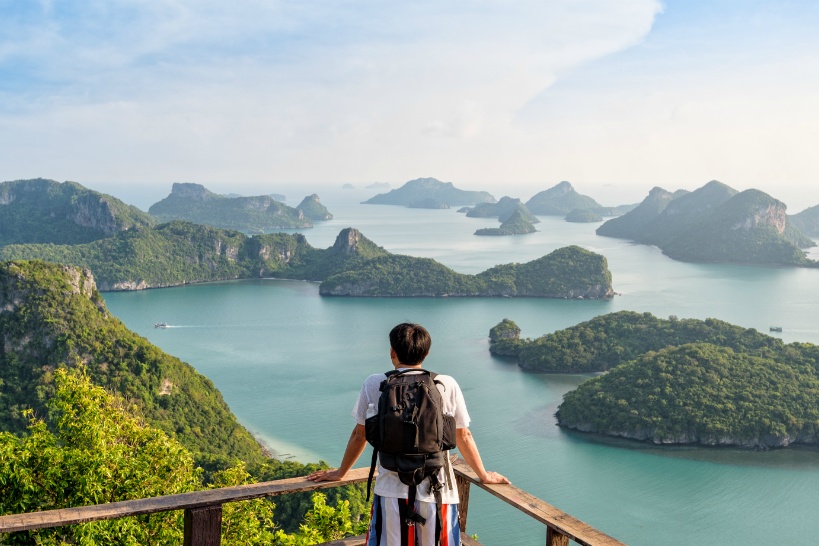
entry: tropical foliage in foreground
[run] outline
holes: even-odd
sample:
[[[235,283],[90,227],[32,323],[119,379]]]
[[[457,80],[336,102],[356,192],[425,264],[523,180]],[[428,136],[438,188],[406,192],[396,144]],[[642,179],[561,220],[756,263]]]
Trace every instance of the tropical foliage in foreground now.
[[[62,369],[54,372],[55,391],[48,403],[44,420],[37,418],[32,410],[27,410],[28,428],[26,435],[17,436],[7,432],[0,432],[0,515],[88,505],[202,490],[201,469],[194,465],[193,457],[183,446],[160,430],[146,425],[137,417],[138,410],[93,384],[83,371]],[[324,495],[317,494],[301,528],[293,535],[274,527],[274,503],[261,499],[226,504],[223,508],[222,543],[228,545],[291,545],[314,544],[343,537],[359,530],[351,521],[348,502],[342,500],[337,509],[326,505]],[[54,528],[0,535],[0,544],[101,544],[120,545],[144,544],[169,545],[182,543],[182,511],[174,511]],[[216,474],[208,487],[225,487],[253,482],[241,462]]]

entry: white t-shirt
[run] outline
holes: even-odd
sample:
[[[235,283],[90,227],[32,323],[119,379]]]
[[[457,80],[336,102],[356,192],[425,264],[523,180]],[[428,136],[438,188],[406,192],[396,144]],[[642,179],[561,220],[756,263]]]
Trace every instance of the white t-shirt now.
[[[469,427],[470,419],[461,389],[453,377],[445,375],[436,375],[437,386],[442,397],[444,413],[454,415],[457,429]],[[360,392],[352,413],[356,423],[364,426],[368,404],[373,404],[377,409],[380,396],[379,384],[386,379],[385,373],[370,375],[365,381]],[[374,493],[382,497],[399,498],[408,498],[408,487],[401,482],[397,473],[383,468],[379,462]],[[458,495],[454,475],[450,469],[450,476],[445,476],[444,468],[439,473],[439,480],[444,486],[441,491],[443,504],[458,504]],[[434,496],[429,490],[429,480],[424,480],[417,488],[416,499],[425,502],[435,502]],[[451,490],[448,484],[452,484]]]

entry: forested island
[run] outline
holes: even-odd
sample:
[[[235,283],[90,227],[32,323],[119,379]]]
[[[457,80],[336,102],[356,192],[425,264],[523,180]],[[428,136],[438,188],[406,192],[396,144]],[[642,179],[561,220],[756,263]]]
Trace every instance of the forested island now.
[[[499,228],[484,228],[476,230],[475,235],[482,236],[495,236],[518,235],[532,233],[537,231],[534,224],[540,221],[526,209],[524,205],[518,204],[512,211],[502,217],[502,222]]]
[[[10,244],[43,243],[66,244],[85,243],[108,237],[120,231],[157,225],[156,218],[109,195],[90,190],[77,183],[68,181],[62,183],[42,178],[27,180],[19,180],[0,183],[0,246]]]
[[[369,204],[396,205],[419,208],[448,208],[454,206],[471,205],[484,202],[495,203],[495,198],[490,194],[483,191],[474,191],[462,190],[455,187],[452,182],[443,182],[434,178],[429,177],[410,180],[400,187],[383,194],[379,194],[363,202]]]
[[[36,261],[0,262],[0,440],[0,515],[140,498],[303,475],[319,466],[272,460],[244,427],[239,424],[212,382],[178,359],[167,354],[135,334],[109,313],[88,270]],[[361,486],[328,491],[326,495],[338,509],[324,506],[324,496],[310,498],[309,494],[278,498],[275,505],[265,500],[237,503],[223,513],[225,545],[255,543],[294,545],[311,529],[297,530],[307,509],[314,505],[325,520],[323,524],[307,516],[308,524],[318,531],[351,532],[366,509]],[[16,544],[109,543],[111,535],[128,544],[182,543],[181,512],[10,534],[5,538]],[[326,540],[341,537],[328,534]]]
[[[756,189],[739,192],[717,181],[712,181],[693,192],[679,191],[673,193],[655,187],[638,207],[622,216],[607,221],[596,230],[599,235],[629,239],[641,243],[658,246],[669,257],[684,261],[700,262],[812,266],[816,264],[807,258],[801,249],[816,245],[788,222],[785,204]]]
[[[577,430],[664,444],[730,445],[760,448],[819,443],[819,346],[803,343],[785,344],[779,339],[715,319],[660,319],[650,314],[624,311],[597,317],[581,324],[531,340],[520,340],[520,330],[511,320],[505,319],[490,331],[491,352],[497,355],[517,358],[522,369],[531,371],[569,373],[608,372],[582,383],[577,389],[566,394],[557,412],[558,425]]]
[[[215,194],[199,184],[187,183],[173,183],[171,195],[149,207],[149,213],[161,221],[183,220],[225,229],[231,229],[249,233],[264,233],[283,228],[311,228],[314,221],[324,221],[334,218],[321,203],[318,196],[314,194],[305,198],[296,208],[290,207],[268,195],[245,197],[239,196],[231,197]]]
[[[803,233],[811,237],[819,237],[819,205],[817,205],[804,210],[797,214],[788,216],[788,222]]]
[[[86,245],[11,245],[0,249],[0,260],[21,259],[39,259],[89,268],[95,276],[101,290],[131,290],[219,280],[267,277],[320,281],[320,294],[331,296],[428,296],[489,296],[579,298],[607,298],[613,295],[611,277],[605,257],[575,246],[563,248],[532,262],[497,266],[477,275],[460,274],[431,259],[390,254],[351,227],[341,231],[332,247],[325,249],[315,249],[302,234],[271,234],[249,237],[239,232],[177,221],[152,229],[132,230]]]

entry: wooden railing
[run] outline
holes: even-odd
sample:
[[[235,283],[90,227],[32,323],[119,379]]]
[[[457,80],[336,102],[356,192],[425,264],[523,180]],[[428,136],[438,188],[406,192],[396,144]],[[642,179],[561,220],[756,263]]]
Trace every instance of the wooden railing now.
[[[343,481],[315,483],[304,478],[296,478],[187,493],[104,504],[39,512],[0,516],[0,533],[6,533],[69,525],[184,509],[184,546],[219,546],[221,539],[221,525],[222,507],[224,503],[337,487],[367,481],[368,468],[350,470]],[[480,483],[473,471],[462,461],[457,461],[454,466],[460,498],[459,512],[461,531],[466,532],[470,486],[474,484],[545,525],[546,529],[546,546],[567,546],[570,540],[584,546],[624,546],[622,543],[522,490],[512,485],[488,485]],[[352,546],[364,544],[362,539],[356,537],[327,544]],[[477,544],[467,538],[468,543]]]

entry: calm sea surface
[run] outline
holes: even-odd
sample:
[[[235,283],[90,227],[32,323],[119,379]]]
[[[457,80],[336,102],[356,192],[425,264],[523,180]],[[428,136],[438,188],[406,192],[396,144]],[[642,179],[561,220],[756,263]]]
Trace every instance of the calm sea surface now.
[[[661,448],[631,442],[602,440],[560,430],[552,417],[564,394],[588,377],[575,375],[533,375],[488,355],[488,330],[505,317],[516,321],[525,337],[536,337],[606,313],[622,310],[647,311],[661,317],[716,318],[767,332],[771,324],[783,327],[782,340],[819,343],[819,270],[687,264],[670,260],[654,248],[594,235],[597,224],[572,224],[544,216],[536,234],[512,237],[473,237],[477,228],[498,226],[495,219],[471,219],[452,210],[417,210],[388,206],[358,205],[367,196],[351,192],[323,201],[336,218],[304,232],[313,247],[330,247],[341,228],[354,227],[391,252],[433,258],[460,272],[476,273],[500,263],[529,261],[571,243],[606,255],[618,296],[609,302],[534,299],[363,299],[319,297],[317,284],[275,280],[225,282],[137,292],[104,294],[109,307],[126,325],[166,351],[185,360],[214,381],[241,422],[284,457],[307,462],[323,460],[337,466],[353,425],[350,412],[361,383],[368,374],[389,369],[387,332],[395,324],[404,320],[423,323],[433,335],[433,348],[425,367],[455,376],[463,388],[473,421],[471,427],[487,467],[507,475],[515,484],[628,544],[639,545],[719,544],[724,545],[776,544],[816,544],[819,537],[819,450],[793,449],[759,452],[728,449]],[[545,542],[543,527],[477,489],[471,498],[468,529],[487,545],[539,545]],[[172,327],[156,330],[152,324],[163,321]],[[368,465],[368,450],[359,465]]]

